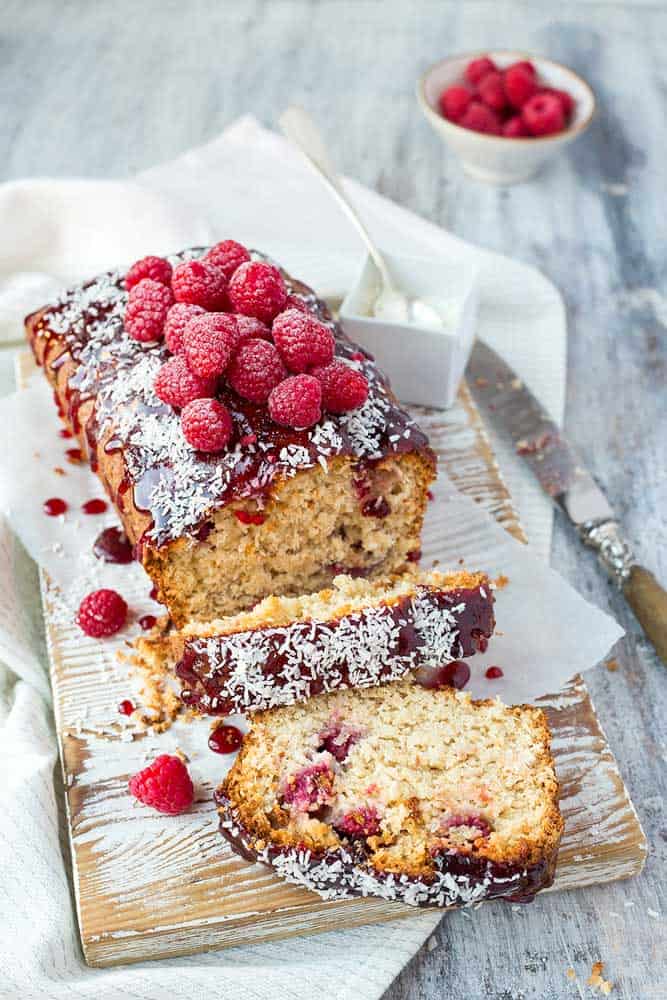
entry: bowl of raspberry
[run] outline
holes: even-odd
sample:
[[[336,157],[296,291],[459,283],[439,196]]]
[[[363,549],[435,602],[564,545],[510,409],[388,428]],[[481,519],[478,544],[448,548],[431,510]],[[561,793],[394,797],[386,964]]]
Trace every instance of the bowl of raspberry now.
[[[585,131],[592,119],[595,109],[595,96],[589,85],[572,70],[549,59],[520,52],[503,50],[451,56],[432,66],[417,83],[417,97],[424,115],[435,130],[460,159],[466,172],[478,179],[499,184],[513,184],[530,178],[552,157]]]

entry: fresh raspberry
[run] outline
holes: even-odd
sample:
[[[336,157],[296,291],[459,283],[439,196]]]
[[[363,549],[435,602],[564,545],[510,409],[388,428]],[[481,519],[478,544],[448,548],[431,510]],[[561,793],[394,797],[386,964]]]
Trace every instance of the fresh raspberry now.
[[[547,94],[555,96],[560,100],[565,118],[568,121],[574,109],[574,100],[568,92],[552,88],[542,88],[537,92],[540,94]]]
[[[530,134],[523,121],[521,115],[514,115],[505,122],[502,128],[502,132],[503,136],[511,138],[523,138],[530,137]]]
[[[154,386],[155,392],[159,399],[168,405],[181,409],[194,400],[200,398],[214,397],[216,386],[216,379],[201,378],[190,370],[183,356],[179,355],[171,358],[163,365],[156,376]]]
[[[176,301],[198,305],[207,310],[224,309],[227,305],[226,287],[227,283],[224,273],[207,260],[192,260],[180,264],[174,271],[172,278],[172,288]]]
[[[472,98],[471,92],[465,87],[456,85],[448,88],[441,93],[439,100],[439,107],[444,117],[453,122],[458,122],[466,110]]]
[[[535,68],[533,64],[528,60],[520,60],[513,64],[511,68],[520,68],[524,71],[531,75],[535,80],[537,77],[537,73]]]
[[[226,240],[217,244],[209,250],[204,259],[220,269],[224,274],[228,282],[234,272],[241,264],[250,260],[250,254],[244,246],[233,240]]]
[[[496,114],[488,107],[484,104],[478,101],[472,101],[458,124],[464,127],[478,132],[499,135],[501,130],[500,122]]]
[[[559,98],[552,94],[539,93],[533,96],[522,108],[522,115],[524,123],[533,136],[545,136],[559,132],[564,128],[565,120],[562,104]]]
[[[287,294],[284,282],[279,270],[272,265],[260,262],[247,262],[240,265],[234,273],[229,284],[228,294],[236,312],[257,318],[269,324],[276,315],[283,310]]]
[[[481,57],[471,61],[466,67],[464,75],[468,82],[475,87],[488,73],[498,71],[495,64],[489,57]]]
[[[294,294],[290,294],[285,301],[284,310],[291,309],[296,309],[301,312],[312,313],[313,311],[308,302],[301,296]]]
[[[287,371],[274,344],[261,339],[252,338],[242,344],[232,359],[227,372],[227,380],[234,390],[243,398],[259,404],[266,402],[271,392],[287,375]]]
[[[505,70],[502,77],[503,81],[504,92],[509,103],[515,108],[519,109],[537,92],[537,85],[534,70],[526,68],[526,63],[517,63]]]
[[[253,338],[258,338],[267,340],[271,340],[271,331],[269,327],[260,320],[253,317],[236,314],[237,333],[235,349],[247,340]]]
[[[283,311],[274,321],[272,331],[274,342],[289,370],[298,373],[304,372],[315,366],[327,365],[333,358],[335,349],[335,342],[332,332],[328,327],[313,316],[294,309]]]
[[[164,327],[164,337],[167,348],[174,354],[179,354],[183,349],[183,333],[186,323],[195,316],[203,314],[205,310],[200,306],[187,303],[177,303],[169,309]]]
[[[85,597],[80,605],[77,618],[77,622],[86,635],[97,638],[112,635],[121,629],[125,623],[128,609],[125,601],[118,593],[110,589],[102,589],[92,592]]]
[[[319,380],[310,375],[301,374],[287,378],[271,391],[268,402],[269,413],[272,419],[280,425],[299,429],[304,429],[313,425],[321,418],[322,389]]]
[[[507,105],[507,98],[503,84],[503,78],[500,72],[494,72],[486,74],[479,84],[477,92],[479,97],[488,107],[497,112],[503,111]]]
[[[323,408],[332,413],[340,414],[360,407],[367,400],[369,389],[368,381],[363,373],[338,360],[334,360],[330,365],[312,370],[313,374],[321,383]]]
[[[156,256],[146,256],[132,265],[128,271],[125,278],[125,286],[128,291],[140,281],[144,279],[151,279],[167,286],[170,285],[172,274],[172,266],[166,259]]]
[[[171,264],[162,257],[143,257],[134,263],[125,276],[125,286],[128,291],[145,278],[149,278],[153,281],[159,281],[161,285],[171,285]]]
[[[195,316],[186,324],[183,334],[183,352],[191,371],[203,378],[211,378],[221,374],[225,371],[236,343],[237,329],[235,317],[228,313],[218,312]]]
[[[129,791],[138,800],[162,813],[176,815],[184,812],[191,806],[194,799],[194,791],[193,784],[186,766],[180,758],[173,755],[161,754],[152,763],[129,780]]]
[[[336,830],[354,839],[372,836],[378,834],[380,830],[380,817],[376,809],[371,806],[364,806],[355,809],[339,818],[334,824]]]
[[[227,408],[216,399],[205,398],[198,398],[187,404],[184,408],[181,415],[181,423],[184,436],[190,445],[197,450],[207,452],[218,452],[224,449],[230,439],[233,429],[233,420]]]
[[[138,341],[143,342],[156,341],[161,339],[167,314],[173,302],[173,296],[170,288],[162,283],[149,279],[142,279],[130,290],[124,320],[125,329],[129,336]]]

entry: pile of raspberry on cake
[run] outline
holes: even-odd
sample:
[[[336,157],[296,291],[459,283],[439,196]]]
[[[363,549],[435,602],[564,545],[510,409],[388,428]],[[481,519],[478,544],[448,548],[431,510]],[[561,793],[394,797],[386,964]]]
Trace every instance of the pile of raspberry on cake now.
[[[541,81],[534,65],[528,60],[521,60],[501,70],[489,56],[482,56],[472,60],[466,67],[463,81],[446,88],[440,95],[439,105],[442,115],[451,122],[473,131],[511,138],[531,139],[555,134],[567,128],[573,117],[575,101],[567,91],[547,86]]]
[[[181,411],[183,435],[193,448],[209,453],[224,450],[233,434],[234,422],[228,407],[216,397],[219,390],[229,387],[245,400],[268,407],[270,418],[280,425],[297,429],[312,427],[326,412],[339,414],[359,408],[368,398],[368,381],[363,373],[334,358],[335,340],[330,328],[304,309],[302,300],[289,295],[280,270],[268,262],[252,261],[246,248],[231,239],[217,244],[200,259],[183,262],[173,270],[167,259],[149,256],[131,266],[124,283],[130,292],[124,324],[129,335],[142,343],[163,340],[172,357],[162,366],[155,381],[155,392],[162,401]]]

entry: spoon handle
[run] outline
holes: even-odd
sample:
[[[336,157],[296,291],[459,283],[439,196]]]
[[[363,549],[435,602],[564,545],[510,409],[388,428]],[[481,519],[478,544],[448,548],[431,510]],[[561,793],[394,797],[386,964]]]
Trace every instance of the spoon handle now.
[[[393,291],[394,286],[385,261],[353,206],[348,199],[342,187],[340,180],[331,163],[322,137],[314,122],[304,109],[297,106],[291,106],[279,117],[279,123],[286,137],[297,146],[315,169],[319,177],[328,187],[357,229],[380,273],[384,286]]]

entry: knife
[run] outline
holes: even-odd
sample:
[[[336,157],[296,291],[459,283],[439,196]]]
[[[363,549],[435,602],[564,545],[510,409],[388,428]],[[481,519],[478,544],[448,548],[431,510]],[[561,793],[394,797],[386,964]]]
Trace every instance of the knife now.
[[[512,443],[515,451],[528,465],[545,491],[573,524],[583,542],[597,551],[599,560],[608,575],[619,587],[661,659],[667,664],[667,594],[652,573],[638,563],[604,494],[569,443],[564,438],[539,402],[505,361],[479,338],[474,344],[466,372],[469,387],[475,399],[498,431]]]

